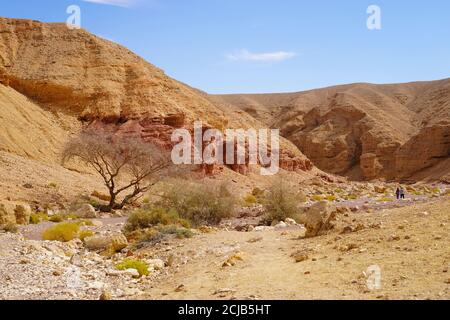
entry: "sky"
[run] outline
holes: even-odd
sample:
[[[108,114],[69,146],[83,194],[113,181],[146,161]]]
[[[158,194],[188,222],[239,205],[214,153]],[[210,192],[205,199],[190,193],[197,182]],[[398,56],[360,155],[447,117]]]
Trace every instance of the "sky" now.
[[[347,0],[343,1],[327,0],[86,0],[1,0],[0,16],[33,19],[48,22],[65,22],[68,18],[67,8],[71,5],[79,6],[81,14],[81,27],[95,34],[123,45],[165,71],[170,76],[189,85],[210,93],[259,93],[299,91],[353,82],[387,83],[434,80],[450,77],[450,0],[413,1],[403,0]],[[378,10],[373,12],[373,4]]]

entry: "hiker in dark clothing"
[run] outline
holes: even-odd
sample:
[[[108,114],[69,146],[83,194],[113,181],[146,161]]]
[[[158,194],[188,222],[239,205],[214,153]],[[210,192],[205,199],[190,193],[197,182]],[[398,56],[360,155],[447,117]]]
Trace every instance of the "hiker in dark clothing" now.
[[[399,200],[401,195],[400,187],[397,187],[396,192],[396,196],[397,200]]]

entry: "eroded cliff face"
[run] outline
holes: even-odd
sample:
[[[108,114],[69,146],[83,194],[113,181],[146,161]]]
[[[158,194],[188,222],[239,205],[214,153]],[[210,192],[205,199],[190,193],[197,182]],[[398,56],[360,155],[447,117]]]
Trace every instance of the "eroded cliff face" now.
[[[119,135],[132,135],[141,137],[144,141],[158,144],[168,149],[171,145],[171,134],[177,128],[192,128],[194,121],[202,121],[205,127],[223,130],[227,128],[233,129],[264,128],[264,124],[235,107],[224,106],[217,102],[212,102],[207,94],[183,84],[166,76],[164,72],[144,60],[122,46],[95,36],[84,30],[70,30],[63,24],[49,24],[28,20],[0,18],[0,81],[3,86],[8,86],[9,93],[31,100],[37,118],[35,123],[45,123],[40,128],[44,127],[48,120],[42,119],[50,116],[55,119],[56,126],[48,126],[48,131],[44,134],[38,130],[27,133],[22,130],[13,130],[20,125],[11,121],[4,122],[8,135],[0,133],[0,149],[26,156],[36,154],[38,159],[50,160],[43,156],[44,150],[37,154],[31,145],[26,142],[12,149],[13,141],[27,141],[31,139],[43,141],[54,139],[53,135],[60,137],[56,143],[48,143],[47,153],[57,154],[68,137],[83,128],[94,128],[113,131]],[[281,167],[290,171],[312,171],[313,165],[289,140],[281,139]],[[231,170],[244,174],[248,173],[248,165],[242,166],[229,166]],[[11,107],[0,109],[0,121],[2,112],[8,112],[8,120]],[[205,168],[211,175],[217,168]],[[53,132],[53,127],[57,128],[58,132]],[[19,109],[18,113],[26,113]]]
[[[257,116],[268,125],[281,128],[283,136],[293,142],[310,159],[321,169],[327,172],[346,176],[358,180],[414,180],[428,178],[421,171],[439,165],[440,174],[432,169],[434,180],[444,179],[450,173],[448,143],[448,124],[450,120],[450,80],[392,85],[380,85],[358,84],[334,87],[299,93],[266,95],[232,95],[216,96],[216,99],[230,103]]]
[[[416,135],[398,149],[395,155],[397,174],[398,179],[406,179],[421,171],[432,167],[450,158],[450,120],[447,124],[439,124],[424,128]]]

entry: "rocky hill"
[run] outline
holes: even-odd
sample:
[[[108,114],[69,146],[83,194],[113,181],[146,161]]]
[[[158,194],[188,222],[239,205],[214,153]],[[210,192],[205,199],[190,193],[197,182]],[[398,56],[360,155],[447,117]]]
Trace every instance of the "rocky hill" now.
[[[162,71],[122,46],[95,36],[84,30],[70,30],[63,24],[50,24],[27,20],[0,18],[0,104],[0,120],[4,129],[0,134],[0,151],[5,151],[39,160],[54,162],[68,136],[87,126],[94,126],[98,129],[112,130],[118,134],[140,136],[145,141],[163,144],[170,143],[171,132],[176,128],[182,127],[191,128],[194,121],[201,120],[206,126],[219,129],[230,128],[263,128],[264,124],[237,108],[225,106],[218,102],[212,102],[207,94],[168,77]],[[283,140],[281,144],[282,152],[281,164],[284,169],[306,172],[314,168],[311,163],[289,140]],[[241,168],[231,168],[240,173],[247,172]]]
[[[202,120],[207,126],[217,128],[258,128],[267,127],[280,128],[285,139],[282,143],[282,168],[293,171],[323,175],[321,171],[313,168],[312,162],[321,170],[359,180],[387,179],[416,180],[450,180],[450,80],[393,85],[356,84],[289,94],[212,96],[170,78],[159,69],[120,45],[95,36],[84,30],[69,30],[65,24],[50,24],[27,20],[0,18],[0,121],[3,129],[0,133],[0,150],[41,161],[54,163],[68,137],[87,125],[112,130],[119,134],[141,136],[145,141],[167,143],[171,132],[178,127],[190,128],[195,120]],[[240,173],[247,173],[241,168],[231,168]]]
[[[283,135],[291,141],[322,170],[356,179],[418,180],[435,179],[450,180],[450,79],[438,81],[387,85],[355,84],[332,87],[304,92],[283,94],[227,95],[214,96],[215,100],[232,105],[241,109],[270,126],[281,128]]]

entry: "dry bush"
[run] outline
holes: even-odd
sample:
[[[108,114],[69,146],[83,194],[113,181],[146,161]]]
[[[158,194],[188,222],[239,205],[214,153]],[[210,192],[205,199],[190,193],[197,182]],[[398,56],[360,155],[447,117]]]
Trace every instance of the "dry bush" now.
[[[299,193],[281,179],[273,183],[269,188],[263,201],[263,203],[266,213],[266,218],[269,222],[276,221],[283,221],[287,218],[292,218],[296,216],[298,212],[299,197]]]
[[[171,162],[169,152],[145,142],[138,138],[120,138],[112,135],[104,134],[97,134],[90,132],[85,132],[68,142],[63,153],[63,163],[73,159],[79,159],[89,166],[95,169],[102,179],[109,192],[109,205],[101,206],[100,210],[109,212],[113,209],[120,209],[133,201],[147,191],[161,178],[161,174],[170,166]],[[121,185],[120,181],[127,181]],[[118,201],[119,197],[123,197],[121,201]]]
[[[124,229],[125,234],[129,234],[137,230],[142,229],[146,229],[151,228],[158,225],[173,225],[177,224],[189,228],[190,224],[187,220],[180,218],[179,214],[173,209],[167,210],[165,208],[157,207],[146,207],[148,208],[139,209],[132,212],[128,218],[126,223]]]
[[[71,223],[65,222],[67,223],[60,223],[51,227],[47,229],[43,232],[43,239],[45,240],[56,241],[67,242],[72,240],[78,237],[79,232],[80,228],[79,224],[75,223]]]
[[[162,200],[159,205],[168,209],[174,209],[181,217],[190,221],[197,225],[205,224],[218,224],[222,219],[230,217],[234,215],[238,201],[229,191],[224,184],[216,185],[207,185],[191,182],[179,181],[168,187],[168,189],[163,193]]]

